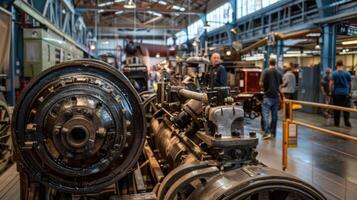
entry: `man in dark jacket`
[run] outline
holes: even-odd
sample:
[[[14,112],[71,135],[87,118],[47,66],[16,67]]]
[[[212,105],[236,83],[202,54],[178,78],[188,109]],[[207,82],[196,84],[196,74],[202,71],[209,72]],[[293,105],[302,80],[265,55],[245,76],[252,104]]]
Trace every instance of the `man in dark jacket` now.
[[[210,60],[212,65],[209,70],[209,74],[210,78],[209,85],[210,88],[219,87],[227,87],[227,74],[226,70],[224,66],[220,64],[220,54],[218,53],[213,53]]]

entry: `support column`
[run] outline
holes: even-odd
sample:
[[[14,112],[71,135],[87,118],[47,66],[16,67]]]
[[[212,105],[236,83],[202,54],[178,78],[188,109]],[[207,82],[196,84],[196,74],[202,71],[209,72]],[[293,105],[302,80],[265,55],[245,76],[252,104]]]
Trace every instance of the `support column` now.
[[[268,45],[266,45],[265,48],[264,56],[264,60],[263,69],[265,69],[269,67],[269,63],[270,55],[272,51],[272,47]]]
[[[323,25],[322,36],[321,59],[320,64],[321,62],[321,68],[322,72],[326,70],[325,69],[329,67],[333,69],[335,69],[336,57],[336,29],[335,25],[325,24],[327,25]]]
[[[225,25],[225,29],[227,33],[229,41],[229,45],[230,44],[237,39],[236,34],[234,34],[231,30],[237,26],[237,1],[235,0],[229,0],[230,6],[231,4],[232,12],[232,22]]]
[[[10,62],[11,63],[10,65],[8,73],[7,86],[7,92],[8,90],[7,97],[7,101],[10,106],[14,106],[16,101],[15,98],[16,98],[15,93],[15,85],[16,73],[15,75],[16,69],[16,56],[17,58],[16,51],[16,42],[15,44],[16,38],[16,33],[15,35],[16,27],[16,10],[14,6],[12,6],[11,9],[12,14],[11,31],[11,43]]]
[[[283,60],[284,52],[284,41],[282,40],[278,40],[276,43],[276,49],[277,61],[277,65],[278,71],[279,71],[283,72],[284,70],[284,66],[283,68],[284,62],[284,58]]]
[[[207,30],[204,30],[202,34],[201,34],[199,38],[200,42],[200,48],[203,49],[205,48],[205,42],[206,42],[208,38],[207,37]],[[201,15],[201,20],[203,23],[205,25],[207,21],[207,14],[205,11],[205,13]]]

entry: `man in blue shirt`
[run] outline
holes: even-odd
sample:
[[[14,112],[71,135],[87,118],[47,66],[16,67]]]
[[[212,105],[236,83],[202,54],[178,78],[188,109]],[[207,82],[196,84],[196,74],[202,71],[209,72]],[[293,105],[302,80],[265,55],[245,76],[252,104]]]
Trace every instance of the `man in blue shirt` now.
[[[332,96],[333,102],[334,105],[339,106],[345,107],[349,107],[351,106],[350,102],[351,98],[352,79],[351,74],[344,70],[343,63],[340,59],[336,65],[336,71],[333,72],[331,77],[330,86],[330,91]],[[335,126],[339,126],[340,120],[340,111],[335,110],[334,113],[334,122]],[[351,124],[349,120],[349,116],[350,116],[349,112],[343,112],[345,125],[347,127],[351,127]]]

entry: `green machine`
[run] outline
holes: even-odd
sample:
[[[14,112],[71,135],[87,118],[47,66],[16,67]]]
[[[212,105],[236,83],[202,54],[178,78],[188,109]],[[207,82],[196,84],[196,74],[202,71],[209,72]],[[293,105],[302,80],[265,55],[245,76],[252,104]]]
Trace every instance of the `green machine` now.
[[[50,30],[39,28],[28,28],[24,30],[24,77],[30,78],[38,74],[42,71],[61,62],[74,59],[83,58],[84,54],[82,50],[79,49],[74,45],[66,41],[60,36]]]

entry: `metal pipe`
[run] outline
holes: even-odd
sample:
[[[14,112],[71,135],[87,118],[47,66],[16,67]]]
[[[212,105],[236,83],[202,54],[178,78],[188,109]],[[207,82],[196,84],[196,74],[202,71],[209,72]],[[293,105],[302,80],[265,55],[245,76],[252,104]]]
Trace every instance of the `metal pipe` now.
[[[278,40],[294,39],[301,38],[305,36],[310,33],[316,32],[320,32],[319,29],[310,29],[306,30],[293,33],[288,33],[286,34],[278,32],[274,33],[275,39]],[[242,55],[248,53],[253,50],[262,46],[266,45],[268,41],[268,37],[264,37],[264,38],[243,49],[239,51],[239,54]]]
[[[200,101],[204,103],[208,103],[208,97],[206,93],[202,93],[196,92],[189,90],[183,88],[179,86],[171,86],[171,90],[174,91],[176,91],[180,96],[185,97],[189,99],[192,99]]]
[[[206,93],[200,93],[192,91],[185,89],[180,89],[178,92],[179,95],[190,99],[194,99],[200,101],[204,103],[208,103],[208,97]]]

